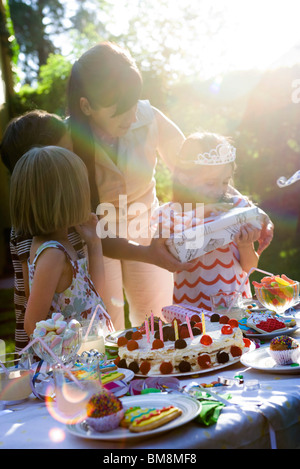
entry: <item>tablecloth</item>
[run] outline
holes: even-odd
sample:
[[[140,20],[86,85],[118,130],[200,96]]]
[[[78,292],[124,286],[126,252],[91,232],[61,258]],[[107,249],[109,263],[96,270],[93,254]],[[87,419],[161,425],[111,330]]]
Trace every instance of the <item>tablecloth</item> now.
[[[196,376],[192,376],[181,380],[183,387],[193,381],[200,383],[210,383],[220,376],[232,378],[237,374],[242,374],[245,381],[255,379],[259,380],[260,388],[255,391],[248,392],[241,386],[226,388],[232,396],[232,404],[224,407],[216,424],[208,427],[198,424],[194,420],[187,424],[153,438],[139,439],[130,442],[122,441],[103,441],[80,438],[69,433],[64,423],[57,421],[50,415],[44,402],[31,395],[27,401],[0,412],[0,449],[77,449],[86,448],[119,450],[130,449],[145,449],[149,450],[170,449],[194,450],[199,449],[228,449],[295,448],[300,447],[300,375],[272,374],[244,367],[240,362],[218,371]],[[261,405],[257,406],[258,401]]]

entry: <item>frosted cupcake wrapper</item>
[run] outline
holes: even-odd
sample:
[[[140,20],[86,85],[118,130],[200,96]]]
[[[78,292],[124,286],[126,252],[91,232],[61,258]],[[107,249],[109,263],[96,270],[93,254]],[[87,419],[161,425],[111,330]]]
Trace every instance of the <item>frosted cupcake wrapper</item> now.
[[[297,362],[300,356],[300,349],[298,346],[297,348],[286,350],[271,350],[270,348],[269,353],[270,355],[275,361],[278,365],[286,365]]]
[[[124,409],[122,409],[116,413],[102,417],[97,418],[89,417],[86,420],[87,424],[95,430],[95,431],[100,432],[106,432],[111,431],[118,427],[120,422],[124,415]]]

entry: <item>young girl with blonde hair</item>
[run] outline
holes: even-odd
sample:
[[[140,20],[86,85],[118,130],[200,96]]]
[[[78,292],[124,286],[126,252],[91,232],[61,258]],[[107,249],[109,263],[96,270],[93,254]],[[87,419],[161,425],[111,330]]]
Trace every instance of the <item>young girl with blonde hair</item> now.
[[[27,334],[31,335],[37,322],[47,318],[53,311],[60,312],[68,320],[72,318],[82,321],[89,318],[98,304],[104,305],[99,293],[104,290],[104,282],[101,241],[96,234],[97,217],[91,213],[89,184],[86,167],[79,157],[69,150],[54,146],[40,148],[32,148],[16,163],[11,180],[11,195],[10,200],[12,224],[18,234],[32,236],[32,241],[28,263],[30,293],[25,314],[24,327]],[[88,258],[80,258],[68,238],[68,228],[75,226],[87,246]],[[108,313],[100,319],[105,320],[107,333],[114,330]]]

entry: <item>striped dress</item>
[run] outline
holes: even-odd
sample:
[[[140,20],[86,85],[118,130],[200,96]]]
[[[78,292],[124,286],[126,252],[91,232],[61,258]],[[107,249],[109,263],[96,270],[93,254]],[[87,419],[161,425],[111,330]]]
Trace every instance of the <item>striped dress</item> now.
[[[27,303],[27,299],[25,293],[22,263],[27,261],[29,257],[32,240],[31,238],[17,236],[13,228],[12,228],[10,236],[10,250],[12,262],[14,270],[14,300],[16,324],[15,327],[15,351],[18,352],[22,350],[28,343],[29,339],[24,329],[24,320]],[[72,227],[68,234],[68,238],[71,243],[77,252],[79,257],[82,257],[86,255],[82,240],[77,232]]]
[[[210,311],[211,307],[210,296],[220,291],[231,292],[237,289],[248,274],[242,270],[239,260],[239,252],[236,243],[232,242],[222,247],[214,250],[198,258],[198,261],[190,271],[181,271],[174,274],[173,304],[179,304],[183,303]],[[250,205],[248,199],[239,196],[233,198],[234,207],[246,207]],[[242,295],[247,298],[251,297],[251,291],[248,279],[243,288]],[[164,212],[168,214],[165,218],[169,217],[171,203],[160,207],[160,213]],[[214,221],[214,217],[204,219],[204,223],[208,223]]]

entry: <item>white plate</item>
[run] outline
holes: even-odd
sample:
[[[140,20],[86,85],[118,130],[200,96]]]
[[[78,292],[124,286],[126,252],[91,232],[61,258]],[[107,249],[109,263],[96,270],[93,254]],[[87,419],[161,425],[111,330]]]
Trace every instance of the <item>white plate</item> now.
[[[47,379],[40,382],[35,385],[36,396],[43,400],[46,397],[50,397],[55,398],[54,381],[52,376],[48,376]],[[127,383],[132,380],[134,376],[134,372],[129,369],[117,368],[117,370],[113,370],[124,374],[124,378],[117,380],[113,380],[120,384],[120,388],[122,383]],[[121,394],[122,396],[123,390],[121,389],[110,389],[115,394]]]
[[[128,391],[129,389],[129,382],[133,379],[134,375],[133,371],[128,369],[118,368],[116,371],[120,372],[124,374],[124,378],[120,378],[108,383],[103,385],[103,387],[113,393],[115,396],[120,397],[124,396]]]
[[[66,426],[68,431],[75,436],[89,439],[102,440],[121,440],[125,441],[137,439],[153,437],[157,435],[171,430],[181,426],[193,420],[201,411],[201,403],[198,401],[187,396],[181,395],[176,395],[148,394],[129,397],[125,397],[120,399],[125,409],[133,406],[150,407],[160,408],[171,405],[178,407],[182,410],[182,415],[170,422],[162,426],[155,429],[139,433],[130,432],[127,428],[118,427],[110,432],[97,432],[92,429],[84,422],[79,423]]]
[[[117,370],[115,370],[112,372],[108,372],[107,374],[115,372],[118,372],[124,374],[125,377],[123,378],[119,378],[114,381],[120,380],[128,382],[132,380],[134,376],[134,372],[132,370],[123,368],[117,368]],[[102,373],[100,374],[104,375],[107,373]]]
[[[255,332],[257,333],[250,334],[242,330],[244,336],[250,339],[252,338],[256,338],[270,340],[275,337],[283,335],[290,335],[294,332],[299,328],[299,325],[295,325],[294,327],[289,328],[286,330],[278,331],[274,331],[270,333],[261,333]]]
[[[190,371],[188,372],[181,372],[168,374],[154,373],[150,373],[150,371],[147,375],[137,374],[134,376],[141,377],[178,377],[184,377],[193,375],[204,374],[215,371],[220,369],[225,368],[241,361],[241,357],[238,357],[226,363],[211,367],[206,369]],[[253,343],[251,343],[250,347],[250,351],[254,350],[257,346]],[[244,352],[247,353],[249,352]]]
[[[176,372],[169,374],[153,373],[149,372],[146,376],[138,373],[134,375],[137,377],[184,377],[192,375],[204,374],[207,373],[227,367],[236,363],[240,361],[240,357],[239,357],[234,360],[228,362],[224,364],[222,364],[205,369],[193,371],[185,372]]]
[[[300,361],[299,366],[294,367],[290,365],[277,365],[275,361],[271,358],[268,351],[270,347],[267,346],[248,352],[241,357],[240,361],[244,366],[253,368],[257,370],[261,370],[266,372],[284,374],[300,374]]]
[[[130,331],[136,331],[139,329],[137,327],[133,328],[130,328],[123,330],[116,331],[110,334],[105,337],[105,342],[109,343],[106,345],[112,344],[117,345],[118,338],[122,336],[125,336],[126,333]]]

